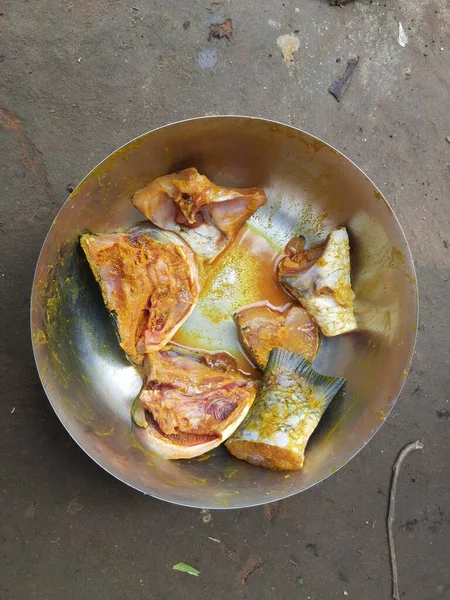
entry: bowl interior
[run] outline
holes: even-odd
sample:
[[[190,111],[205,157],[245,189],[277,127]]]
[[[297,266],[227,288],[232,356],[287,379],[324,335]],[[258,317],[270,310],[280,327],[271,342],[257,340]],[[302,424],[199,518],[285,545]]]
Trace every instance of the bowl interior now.
[[[124,482],[152,496],[180,504],[205,508],[244,507],[276,500],[306,489],[334,472],[361,449],[384,421],[400,392],[410,364],[417,328],[417,288],[413,264],[407,243],[392,210],[371,181],[347,158],[320,140],[291,127],[259,119],[243,117],[210,117],[176,123],[145,134],[115,152],[94,169],[73,192],[52,224],[38,262],[32,293],[32,338],[37,365],[46,393],[64,426],[83,449],[106,470]],[[248,465],[230,456],[222,447],[205,456],[186,461],[165,461],[146,451],[131,424],[130,408],[142,382],[118,345],[99,290],[77,243],[82,231],[109,232],[142,221],[142,215],[130,204],[131,195],[155,177],[193,165],[217,184],[242,187],[263,186],[270,201],[252,219],[250,224],[281,249],[294,233],[303,233],[312,243],[322,241],[333,227],[345,223],[350,236],[353,284],[358,331],[344,336],[324,339],[315,366],[323,372],[347,377],[346,391],[333,401],[308,445],[304,470],[297,473],[276,473]],[[231,322],[223,322],[222,345],[232,348],[236,338]],[[195,328],[199,317],[195,312],[185,326]],[[214,325],[205,321],[205,330]]]

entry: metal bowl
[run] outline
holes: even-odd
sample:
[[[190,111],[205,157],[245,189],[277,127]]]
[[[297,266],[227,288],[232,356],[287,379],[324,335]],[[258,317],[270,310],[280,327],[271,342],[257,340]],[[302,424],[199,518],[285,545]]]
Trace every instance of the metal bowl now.
[[[31,324],[34,353],[42,384],[55,411],[68,432],[93,460],[118,479],[149,495],[178,504],[206,508],[240,508],[278,500],[313,486],[348,462],[377,431],[395,403],[407,375],[413,351],[417,326],[417,289],[414,267],[408,246],[397,219],[379,190],[355,164],[324,142],[298,129],[271,121],[246,117],[207,117],[175,123],[147,133],[120,148],[101,163],[78,185],[54,220],[40,254],[33,285],[31,305]],[[356,296],[357,332],[335,338],[325,338],[315,364],[320,371],[347,377],[346,392],[333,401],[308,445],[304,470],[297,473],[272,472],[240,462],[220,447],[210,455],[187,461],[165,461],[146,451],[131,425],[130,406],[142,383],[119,347],[99,291],[77,242],[82,231],[109,232],[143,220],[130,201],[132,194],[154,178],[192,165],[217,183],[231,186],[264,188],[270,201],[252,220],[280,249],[295,232],[302,232],[312,241],[321,241],[335,225],[346,224],[351,240],[352,280]]]

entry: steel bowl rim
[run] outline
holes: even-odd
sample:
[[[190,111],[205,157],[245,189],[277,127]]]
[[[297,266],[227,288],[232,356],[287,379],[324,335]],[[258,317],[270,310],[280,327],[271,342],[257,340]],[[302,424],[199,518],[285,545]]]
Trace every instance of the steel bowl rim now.
[[[176,121],[157,127],[131,139],[114,150],[89,171],[68,196],[56,214],[42,243],[33,276],[30,301],[30,331],[33,355],[34,360],[40,381],[48,400],[61,424],[78,446],[100,467],[110,475],[126,485],[147,496],[172,504],[188,508],[205,508],[197,503],[181,502],[167,499],[157,494],[145,492],[137,486],[126,481],[111,471],[98,460],[80,443],[66,426],[54,405],[41,375],[41,371],[36,354],[35,343],[33,335],[34,330],[33,321],[37,271],[40,264],[42,253],[52,229],[60,214],[71,197],[78,189],[101,165],[115,154],[136,141],[160,130],[188,122],[211,119],[236,119],[260,121],[294,130],[311,138],[323,144],[351,163],[370,183],[379,194],[393,217],[403,237],[408,255],[416,293],[415,309],[416,313],[414,336],[409,357],[407,361],[406,374],[402,379],[399,391],[393,399],[386,416],[370,434],[358,450],[336,467],[334,471],[327,474],[299,491],[293,491],[272,496],[264,501],[253,502],[239,506],[208,506],[208,510],[232,510],[255,507],[278,501],[306,491],[327,479],[346,465],[361,452],[373,438],[382,426],[394,408],[402,392],[410,370],[416,347],[420,304],[416,270],[409,243],[397,216],[382,192],[368,175],[351,159],[342,152],[324,140],[302,129],[282,122],[260,117],[241,115],[229,114],[225,115],[205,115]]]

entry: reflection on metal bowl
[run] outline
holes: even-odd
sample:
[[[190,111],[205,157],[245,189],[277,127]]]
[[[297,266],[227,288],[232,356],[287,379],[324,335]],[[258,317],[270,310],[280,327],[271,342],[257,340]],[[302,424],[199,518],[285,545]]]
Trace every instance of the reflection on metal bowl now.
[[[410,250],[393,212],[373,183],[347,158],[323,142],[295,128],[265,120],[246,117],[207,117],[180,122],[149,132],[116,151],[92,171],[73,192],[54,221],[42,249],[34,279],[31,308],[32,339],[36,361],[44,388],[57,415],[77,443],[102,467],[122,481],[147,494],[179,504],[205,508],[244,507],[275,501],[313,486],[350,460],[380,427],[401,391],[411,360],[417,328],[417,288]],[[79,235],[85,231],[108,232],[129,226],[143,219],[130,202],[131,196],[155,177],[193,165],[216,183],[236,187],[264,187],[270,202],[251,218],[251,225],[276,252],[298,231],[314,243],[323,241],[330,229],[345,223],[351,242],[352,275],[358,331],[334,338],[323,338],[315,365],[320,372],[347,377],[347,389],[333,401],[308,445],[304,469],[297,473],[273,472],[236,460],[222,446],[206,455],[186,461],[165,461],[145,450],[140,434],[131,426],[130,407],[142,381],[119,347],[100,293],[79,247]],[[197,346],[219,338],[225,350],[237,350],[236,334],[230,314],[220,319],[203,310],[201,303],[184,326],[184,336],[197,337]],[[212,285],[214,294],[220,298],[220,278]]]

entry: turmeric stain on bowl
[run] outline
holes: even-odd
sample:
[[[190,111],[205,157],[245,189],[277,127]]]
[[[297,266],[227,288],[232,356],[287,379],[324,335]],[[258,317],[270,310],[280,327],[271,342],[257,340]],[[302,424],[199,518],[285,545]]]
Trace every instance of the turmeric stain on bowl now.
[[[287,307],[293,302],[292,298],[281,287],[276,280],[275,265],[282,252],[264,234],[254,227],[246,225],[229,248],[211,265],[205,267],[203,288],[196,307],[190,317],[175,335],[173,341],[181,345],[213,351],[227,351],[237,359],[239,368],[248,373],[258,377],[258,373],[252,366],[240,348],[235,325],[233,321],[233,314],[239,309],[252,304],[265,301],[275,308]]]
[[[265,236],[252,227],[245,227],[228,250],[206,270],[207,281],[199,300],[199,308],[213,323],[217,323],[232,316],[238,309],[250,304],[264,300],[277,307],[284,306],[293,299],[285,293],[277,282],[274,265],[280,253],[278,249],[274,248]]]
[[[200,456],[195,459],[195,462],[203,462],[215,456],[215,454],[214,453],[210,453],[208,454],[204,454]]]
[[[225,472],[224,474],[225,478],[230,479],[235,479],[238,475],[238,470],[236,469],[232,469],[228,468]]]

